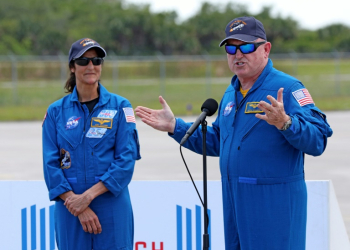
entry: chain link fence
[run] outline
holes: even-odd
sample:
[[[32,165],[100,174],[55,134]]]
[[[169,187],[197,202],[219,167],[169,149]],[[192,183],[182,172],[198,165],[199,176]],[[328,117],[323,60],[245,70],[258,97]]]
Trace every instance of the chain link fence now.
[[[226,55],[215,56],[209,55],[185,56],[135,56],[125,57],[109,55],[104,62],[101,78],[101,83],[110,91],[128,98],[135,107],[138,105],[149,106],[154,108],[159,107],[158,100],[159,95],[164,96],[177,114],[199,113],[201,105],[205,99],[211,97],[220,100],[233,75],[227,65]],[[34,107],[45,110],[49,104],[65,95],[64,86],[69,75],[67,55],[58,56],[0,56],[0,108],[13,107]],[[321,108],[326,109],[350,109],[350,53],[331,52],[333,53],[307,53],[271,54],[270,56],[276,68],[299,79],[309,90],[316,102],[321,102]],[[337,108],[334,103],[339,103]],[[326,100],[327,104],[322,104]]]

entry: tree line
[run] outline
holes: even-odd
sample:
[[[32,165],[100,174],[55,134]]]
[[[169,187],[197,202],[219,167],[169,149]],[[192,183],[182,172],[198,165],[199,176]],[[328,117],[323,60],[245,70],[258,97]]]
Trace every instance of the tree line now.
[[[154,13],[150,11],[150,5],[142,5],[130,4],[122,0],[11,0],[0,0],[0,55],[50,55],[67,54],[72,43],[80,38],[88,37],[97,41],[106,49],[109,54],[122,55],[154,55],[158,54],[169,55],[214,54],[223,54],[223,48],[219,48],[218,44],[225,36],[224,30],[227,23],[236,17],[252,15],[245,5],[233,3],[222,5],[207,3],[203,3],[199,11],[186,20],[179,22],[176,11],[169,11]],[[342,24],[333,24],[314,31],[302,29],[297,21],[290,17],[271,16],[272,8],[267,6],[254,16],[264,24],[268,39],[272,44],[272,53],[313,52],[350,51],[350,27]]]

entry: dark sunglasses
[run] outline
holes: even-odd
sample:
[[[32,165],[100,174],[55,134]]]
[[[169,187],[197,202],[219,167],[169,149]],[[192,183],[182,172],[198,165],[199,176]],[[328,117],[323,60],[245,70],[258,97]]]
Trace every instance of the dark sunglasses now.
[[[103,58],[98,57],[90,58],[84,57],[80,57],[82,58],[78,58],[74,60],[75,63],[80,66],[87,66],[90,62],[91,60],[92,62],[92,64],[96,66],[99,65],[101,65],[103,61]]]
[[[238,49],[244,54],[248,54],[256,51],[259,46],[266,43],[266,41],[262,41],[264,42],[252,43],[247,43],[239,45],[226,44],[225,47],[226,52],[229,54],[234,55],[237,53],[237,49]]]

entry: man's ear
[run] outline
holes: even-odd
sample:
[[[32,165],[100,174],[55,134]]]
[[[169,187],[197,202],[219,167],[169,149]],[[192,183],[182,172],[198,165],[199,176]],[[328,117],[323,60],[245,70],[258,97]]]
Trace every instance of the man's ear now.
[[[272,46],[270,42],[266,42],[265,47],[264,45],[264,49],[265,57],[268,58],[270,53],[271,49]]]

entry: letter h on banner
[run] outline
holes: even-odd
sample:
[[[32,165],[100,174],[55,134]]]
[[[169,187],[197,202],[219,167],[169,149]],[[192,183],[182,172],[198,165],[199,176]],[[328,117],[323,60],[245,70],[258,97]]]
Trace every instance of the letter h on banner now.
[[[31,242],[31,246],[30,250],[37,250],[36,241],[36,205],[32,205],[30,211],[30,219],[31,227],[30,225]],[[40,210],[40,249],[42,250],[46,249],[46,237],[45,232],[46,227],[45,216],[45,207]],[[50,246],[49,250],[55,250],[54,222],[54,205],[49,207],[49,228]],[[21,211],[22,233],[22,250],[27,250],[27,208],[23,208]]]
[[[201,207],[196,205],[195,213],[196,236],[195,234],[196,245],[196,249],[194,250],[201,250],[202,248],[202,244],[201,211]],[[192,210],[187,208],[186,209],[186,250],[192,250]],[[177,206],[176,212],[177,218],[177,250],[184,250],[183,248],[182,231],[182,207],[178,205]],[[211,230],[210,209],[208,209],[209,225],[208,231],[209,235],[209,240],[211,246]],[[209,246],[209,250],[212,248],[210,247]]]

